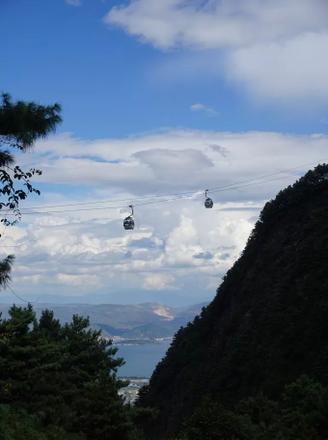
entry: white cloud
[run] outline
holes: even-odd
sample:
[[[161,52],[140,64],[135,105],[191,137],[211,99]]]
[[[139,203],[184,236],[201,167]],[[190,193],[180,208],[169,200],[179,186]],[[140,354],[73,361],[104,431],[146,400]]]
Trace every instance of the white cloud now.
[[[119,139],[104,139],[90,142],[79,140],[69,135],[56,136],[41,143],[32,161],[45,170],[41,178],[44,185],[63,184],[61,193],[43,192],[41,202],[36,199],[28,205],[42,205],[35,209],[36,215],[23,214],[23,223],[7,229],[2,240],[2,247],[7,253],[13,250],[17,258],[14,268],[14,287],[18,294],[29,300],[32,294],[44,298],[51,294],[60,297],[84,295],[87,301],[92,301],[95,295],[102,295],[102,301],[143,301],[148,294],[147,300],[155,301],[161,293],[167,295],[168,300],[186,296],[182,301],[199,301],[216,292],[205,287],[219,284],[220,278],[240,254],[263,203],[283,187],[293,182],[303,172],[320,161],[327,159],[328,135],[297,136],[265,132],[231,133],[208,131],[179,130],[156,133]],[[136,230],[128,233],[122,229],[123,218],[127,215],[130,202],[135,204]],[[215,204],[213,209],[207,210],[203,206],[205,188],[209,188]],[[185,199],[177,199],[174,195],[188,191]],[[31,160],[31,156],[22,155],[20,160]],[[25,207],[22,212],[30,212],[34,209]],[[97,201],[93,206],[82,204]],[[55,208],[41,206],[56,204]]]
[[[82,2],[81,4],[81,0],[65,0],[65,2],[69,5],[74,6],[78,7],[76,6],[81,6]]]
[[[198,149],[193,149],[189,148],[177,150],[165,149],[154,149],[150,150],[146,150],[134,153],[134,157],[138,158],[141,162],[141,165],[146,164],[152,171],[155,178],[166,181],[173,178],[177,179],[187,177],[191,174],[198,174],[214,166],[214,164],[206,154]]]
[[[249,46],[260,41],[277,41],[295,36],[303,32],[326,29],[328,22],[328,13],[325,0],[268,0],[264,2],[260,0],[250,0],[246,2],[239,0],[224,1],[220,0],[212,0],[208,1],[194,0],[187,2],[183,0],[133,0],[127,5],[116,6],[111,9],[105,18],[106,23],[122,26],[130,34],[138,36],[157,47],[165,49],[180,46],[194,47],[206,49]]]
[[[174,281],[175,280],[173,276],[165,274],[150,274],[152,275],[147,275],[144,279],[144,283],[143,285],[145,289],[150,290],[161,290],[170,288]]]
[[[281,43],[261,44],[239,49],[231,53],[227,62],[227,71],[230,79],[244,84],[252,95],[262,99],[268,99],[276,101],[298,100],[298,98],[311,99],[326,101],[328,97],[328,59],[324,55],[328,50],[328,32],[326,33],[307,33]]]
[[[38,180],[49,183],[96,186],[105,200],[112,198],[133,198],[139,195],[164,193],[191,190],[198,190],[230,184],[244,179],[297,165],[296,158],[302,158],[302,163],[309,163],[326,158],[328,139],[326,135],[313,136],[309,135],[297,136],[266,132],[233,133],[225,132],[186,130],[174,130],[120,139],[111,139],[87,142],[79,140],[69,135],[58,136],[41,143],[38,149],[41,155],[39,163],[44,172]],[[265,198],[270,190],[278,185],[270,182],[256,191],[257,197]],[[248,197],[253,190],[251,187],[247,193],[239,193],[238,198]],[[232,195],[222,194],[223,199]],[[22,155],[21,162],[28,158]]]
[[[113,7],[105,17],[106,23],[120,27],[130,34],[162,50],[182,48],[190,50],[205,51],[210,50],[209,57],[223,60],[225,76],[229,80],[234,80],[241,84],[257,98],[290,100],[309,98],[320,101],[328,96],[328,88],[327,84],[328,66],[326,54],[328,47],[328,10],[326,0],[250,0],[246,2],[239,0],[224,1],[220,0],[194,0],[187,2],[183,0],[133,0],[126,4]],[[222,73],[221,62],[217,63],[218,75]]]
[[[190,110],[193,112],[204,112],[208,114],[209,115],[214,116],[218,114],[213,108],[204,104],[199,103],[195,103],[190,106]]]
[[[20,278],[20,282],[25,283],[39,284],[40,283],[43,281],[42,278],[43,277],[39,274],[34,274],[36,275],[31,275],[21,276]]]
[[[196,104],[192,104],[190,107],[190,110],[193,111],[201,111],[206,110],[207,107],[203,104],[197,103]]]

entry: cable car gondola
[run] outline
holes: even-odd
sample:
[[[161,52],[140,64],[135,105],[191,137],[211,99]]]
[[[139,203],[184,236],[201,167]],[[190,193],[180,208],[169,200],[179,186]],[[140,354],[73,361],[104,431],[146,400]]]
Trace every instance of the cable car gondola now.
[[[205,190],[205,200],[204,204],[205,208],[210,209],[211,207],[212,209],[214,204],[213,201],[209,196],[208,198],[208,190]]]
[[[133,230],[135,226],[135,223],[133,218],[134,212],[133,205],[129,205],[129,207],[131,210],[131,215],[130,215],[124,219],[123,224],[124,229],[127,230]]]

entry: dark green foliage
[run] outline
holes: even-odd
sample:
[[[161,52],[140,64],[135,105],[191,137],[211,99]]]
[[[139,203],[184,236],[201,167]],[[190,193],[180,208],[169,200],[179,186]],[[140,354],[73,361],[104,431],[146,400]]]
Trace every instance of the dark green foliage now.
[[[3,94],[0,106],[0,145],[18,149],[24,151],[34,143],[38,139],[46,136],[55,129],[57,124],[61,122],[60,113],[60,106],[56,104],[52,106],[44,106],[38,105],[32,102],[12,102],[8,94]],[[35,175],[40,175],[41,171],[34,168],[24,172],[19,166],[12,167],[14,163],[14,158],[11,152],[0,148],[0,210],[2,210],[2,217],[0,221],[6,226],[14,224],[21,216],[19,207],[21,201],[26,199],[30,193],[40,194],[39,190],[34,188],[31,182],[31,178]],[[13,256],[9,256],[4,260],[0,262],[0,287],[5,287],[10,279],[10,271],[13,260]],[[14,217],[9,217],[12,213]]]
[[[255,431],[250,422],[248,417],[237,414],[230,410],[225,409],[222,405],[209,401],[205,401],[195,412],[193,416],[185,423],[185,427],[179,436],[179,439],[188,440],[255,440]]]
[[[10,274],[13,262],[14,262],[14,257],[13,255],[9,255],[4,259],[0,261],[0,286],[5,287],[6,287],[10,280]]]
[[[38,138],[47,136],[50,132],[54,130],[61,121],[60,113],[61,107],[57,104],[50,106],[44,106],[38,105],[32,102],[26,102],[20,101],[13,103],[8,94],[2,94],[2,104],[0,107],[0,139],[1,143],[5,143],[20,149],[24,150],[32,145]]]
[[[275,402],[260,395],[241,402],[232,409],[227,409],[222,405],[206,399],[188,420],[179,436],[180,440],[307,440],[328,440],[328,388],[304,376],[285,388],[283,395]]]
[[[132,438],[132,428],[128,413],[117,393],[122,384],[116,377],[117,368],[123,363],[122,359],[115,357],[116,349],[112,347],[111,342],[101,338],[100,332],[89,329],[89,320],[75,315],[72,321],[62,326],[53,316],[52,311],[44,311],[38,322],[31,307],[23,308],[12,306],[9,319],[0,321],[0,402],[21,409],[36,417],[43,428],[59,427],[69,434],[83,435],[81,438],[93,440],[104,439],[123,440]]]
[[[84,436],[77,434],[69,434],[60,427],[54,426],[45,427],[40,424],[36,417],[28,414],[24,411],[10,407],[6,405],[0,405],[0,436],[1,440],[78,440],[85,440]]]
[[[56,104],[52,106],[44,106],[38,105],[32,102],[12,102],[8,94],[3,94],[0,109],[0,145],[6,145],[24,151],[29,147],[39,138],[47,136],[61,122],[60,113],[60,106]],[[19,204],[21,200],[25,200],[29,193],[41,193],[31,185],[30,179],[35,175],[40,175],[41,171],[33,168],[27,171],[23,171],[19,166],[11,167],[14,162],[14,158],[11,152],[4,150],[0,150],[0,179],[2,186],[0,189],[1,198],[0,203],[0,209],[5,208],[15,214],[16,218],[20,218]],[[0,221],[6,225],[14,224],[14,221],[8,219],[6,213]],[[13,185],[16,181],[16,187]]]
[[[139,405],[157,409],[160,414],[155,424],[146,426],[151,438],[157,436],[165,438],[167,434],[177,432],[182,422],[192,414],[205,395],[212,401],[220,399],[228,410],[241,400],[262,393],[273,399],[280,395],[285,385],[294,381],[303,374],[307,374],[326,386],[328,382],[328,346],[325,342],[328,338],[328,269],[328,165],[322,165],[309,172],[294,185],[280,192],[276,199],[266,204],[244,251],[241,257],[227,274],[214,300],[194,321],[178,331],[166,357],[158,365],[151,379],[149,388],[143,391]]]

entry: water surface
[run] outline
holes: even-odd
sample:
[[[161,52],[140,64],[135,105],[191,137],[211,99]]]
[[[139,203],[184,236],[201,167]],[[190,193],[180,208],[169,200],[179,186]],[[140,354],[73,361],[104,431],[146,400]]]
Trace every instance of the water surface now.
[[[121,377],[145,377],[149,378],[158,362],[162,359],[170,345],[171,341],[169,340],[165,340],[158,343],[153,343],[129,345],[121,344],[123,345],[117,345],[118,349],[117,356],[123,357],[126,363],[119,369],[118,374]]]

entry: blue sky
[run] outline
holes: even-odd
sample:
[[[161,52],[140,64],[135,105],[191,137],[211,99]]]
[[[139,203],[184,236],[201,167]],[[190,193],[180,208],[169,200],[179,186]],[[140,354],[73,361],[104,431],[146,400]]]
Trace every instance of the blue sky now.
[[[197,129],[212,129],[240,131],[251,130],[285,131],[299,133],[307,133],[326,130],[323,120],[328,112],[327,103],[317,108],[308,109],[308,103],[303,103],[305,108],[291,108],[283,109],[279,106],[252,100],[243,89],[229,82],[229,76],[224,76],[222,67],[215,68],[207,58],[207,51],[193,50],[188,47],[170,48],[161,51],[148,44],[142,44],[138,38],[133,38],[121,29],[104,23],[104,17],[114,6],[123,3],[119,1],[84,0],[79,7],[70,6],[63,0],[3,0],[1,8],[1,38],[4,43],[2,53],[1,86],[3,90],[9,90],[16,98],[33,99],[42,102],[59,101],[63,107],[64,123],[59,130],[72,132],[77,136],[90,139],[113,136],[123,136],[165,127],[185,127]],[[219,112],[216,116],[190,111],[190,106],[199,101]],[[223,55],[213,54],[216,59],[215,64],[219,64]]]
[[[160,301],[176,305],[207,300],[213,296],[222,276],[238,256],[264,202],[314,164],[326,158],[328,118],[328,9],[325,0],[228,1],[220,0],[135,0],[131,1],[89,0],[2,0],[0,5],[1,61],[1,89],[12,94],[15,99],[34,100],[44,104],[59,102],[63,109],[63,122],[54,136],[37,144],[35,150],[19,158],[26,166],[39,165],[45,172],[38,185],[42,190],[42,198],[29,201],[25,207],[57,205],[110,200],[101,210],[49,212],[24,216],[23,223],[5,232],[4,246],[17,246],[13,286],[28,299],[95,302],[123,302]],[[122,232],[121,222],[127,210],[117,200],[137,201],[141,198],[186,191],[194,192],[189,200],[140,207],[138,229],[128,236]],[[218,210],[208,213],[201,209],[201,191],[277,172],[276,178],[230,192],[213,195]]]

